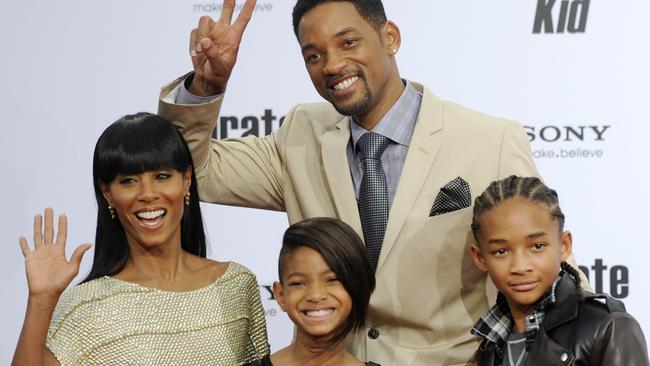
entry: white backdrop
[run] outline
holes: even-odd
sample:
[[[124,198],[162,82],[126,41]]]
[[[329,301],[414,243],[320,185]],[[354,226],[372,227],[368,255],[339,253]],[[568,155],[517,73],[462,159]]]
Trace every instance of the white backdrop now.
[[[650,82],[647,16],[650,3],[643,0],[557,0],[551,9],[549,0],[451,1],[385,0],[386,13],[401,27],[403,43],[397,58],[403,77],[422,82],[439,96],[494,115],[517,119],[527,126],[538,168],[549,185],[558,189],[568,228],[574,232],[576,258],[588,269],[592,286],[623,299],[646,333],[650,333],[650,315],[643,311],[650,303],[642,278],[650,278],[646,209],[650,201],[646,193],[649,125],[646,109]],[[20,234],[31,236],[32,215],[48,205],[68,214],[70,223],[69,247],[93,240],[95,211],[91,174],[92,149],[102,129],[121,116],[139,111],[156,111],[159,87],[190,69],[187,40],[199,17],[220,6],[222,0],[54,1],[2,0],[0,15],[1,76],[0,101],[4,133],[0,135],[0,160],[3,209],[0,214],[0,276],[2,331],[0,335],[0,363],[8,365],[21,327],[27,292],[22,257],[16,240]],[[257,116],[260,133],[264,133],[263,114],[270,113],[278,119],[295,103],[320,100],[308,78],[290,25],[293,0],[258,0],[258,7],[247,30],[222,111],[225,117]],[[287,225],[285,214],[204,204],[204,216],[211,243],[210,257],[244,263],[257,274],[260,285],[269,285],[276,279],[276,259],[282,233]],[[273,349],[289,344],[290,324],[265,289],[261,288]],[[553,24],[554,33],[533,33],[536,18]],[[565,32],[557,32],[564,3],[567,9]],[[90,252],[84,260],[81,276],[88,270],[92,256]],[[248,130],[230,129],[227,134],[232,137]],[[549,5],[548,11],[538,9],[538,2]]]

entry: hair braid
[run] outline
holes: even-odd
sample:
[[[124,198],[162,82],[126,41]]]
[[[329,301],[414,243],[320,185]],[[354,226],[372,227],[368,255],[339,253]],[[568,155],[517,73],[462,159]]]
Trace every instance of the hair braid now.
[[[492,182],[484,192],[476,198],[474,206],[471,228],[474,237],[478,244],[478,233],[480,229],[480,219],[483,214],[493,208],[499,203],[512,198],[519,197],[526,199],[530,201],[545,204],[550,208],[550,213],[553,219],[558,221],[560,231],[563,231],[564,221],[564,215],[560,209],[557,192],[545,185],[539,178],[533,177],[520,177],[513,175],[502,180]]]
[[[561,263],[561,268],[565,271],[572,277],[576,284],[576,295],[578,299],[582,299],[583,297],[583,293],[581,285],[581,279],[578,270],[563,260]]]

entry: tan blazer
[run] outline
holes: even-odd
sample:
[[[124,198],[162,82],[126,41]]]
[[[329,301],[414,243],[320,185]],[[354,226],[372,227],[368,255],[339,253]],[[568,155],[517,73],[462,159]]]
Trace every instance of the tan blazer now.
[[[474,199],[491,182],[511,175],[538,176],[526,135],[518,123],[488,116],[438,98],[420,84],[412,83],[424,96],[392,207],[376,273],[377,285],[371,298],[368,323],[365,331],[355,335],[349,349],[362,360],[372,360],[384,366],[399,365],[463,365],[472,361],[479,342],[468,331],[488,307],[488,295],[493,299],[494,289],[486,285],[486,275],[477,269],[471,259],[468,234],[472,207],[429,218],[432,205],[441,187],[459,175],[468,182]],[[346,155],[346,146],[350,139],[349,119],[337,113],[329,103],[299,104],[288,113],[281,128],[262,138],[251,137],[217,140],[211,139],[222,101],[221,97],[212,102],[198,105],[176,105],[161,99],[158,112],[178,126],[190,146],[195,164],[201,201],[285,211],[291,224],[306,218],[324,216],[339,218],[350,225],[363,237],[356,201]],[[163,89],[161,95],[165,96],[179,83],[180,78]]]

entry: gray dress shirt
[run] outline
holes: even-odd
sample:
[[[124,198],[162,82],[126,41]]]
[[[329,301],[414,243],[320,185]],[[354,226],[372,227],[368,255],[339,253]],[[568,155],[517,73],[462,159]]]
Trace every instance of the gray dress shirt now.
[[[388,191],[389,207],[392,205],[408,150],[423,96],[406,80],[405,90],[396,102],[374,127],[372,132],[385,136],[390,141],[381,157],[381,161],[386,177]],[[360,186],[363,174],[362,163],[356,149],[356,145],[361,136],[368,131],[351,119],[351,140],[347,147],[347,156],[356,197],[358,201]]]

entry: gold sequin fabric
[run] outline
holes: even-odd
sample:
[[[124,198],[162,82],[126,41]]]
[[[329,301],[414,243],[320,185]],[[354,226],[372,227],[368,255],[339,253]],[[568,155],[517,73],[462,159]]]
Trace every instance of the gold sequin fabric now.
[[[231,262],[228,268],[218,280],[206,287],[186,292],[169,292],[107,277],[100,278],[74,287],[66,291],[59,300],[48,331],[47,346],[63,366],[70,365],[239,365],[259,359],[269,353],[264,313],[261,303],[259,289],[254,275],[244,266]]]

